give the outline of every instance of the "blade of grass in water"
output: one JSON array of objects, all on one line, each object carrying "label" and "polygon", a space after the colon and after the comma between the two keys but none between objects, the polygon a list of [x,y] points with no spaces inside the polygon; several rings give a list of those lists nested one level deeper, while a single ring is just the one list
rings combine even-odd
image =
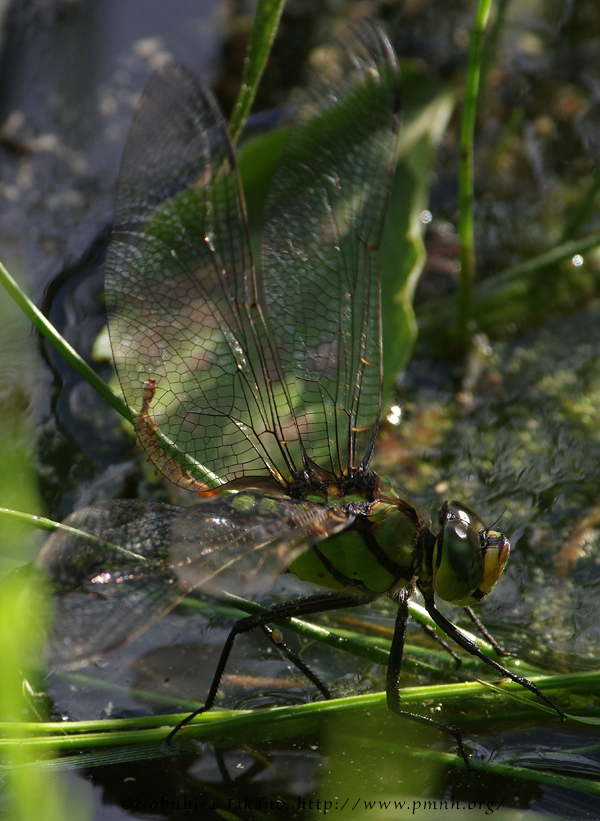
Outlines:
[{"label": "blade of grass in water", "polygon": [[107,385],[60,334],[29,298],[25,294],[0,261],[0,282],[9,294],[43,336],[49,341],[63,358],[67,362],[95,389],[100,396],[104,399],[125,419],[130,422],[132,421],[129,409],[122,398],[113,392]]},{"label": "blade of grass in water", "polygon": [[[16,725],[0,723],[0,732],[6,735],[11,728],[13,737],[0,739],[0,747],[13,744],[15,725],[27,738],[20,737],[20,742],[40,747],[52,743],[64,748],[72,747],[77,737],[82,736],[86,747],[97,737],[102,739],[102,744],[129,743],[155,740],[155,730],[165,734],[165,728],[176,725],[187,713],[165,715],[69,722],[24,723]],[[263,707],[252,710],[214,710],[198,717],[189,725],[199,732],[192,734],[206,740],[215,737],[226,727],[234,733],[238,727],[251,725],[269,728],[273,716],[291,719],[362,708],[385,706],[385,692],[378,692],[282,707]],[[451,699],[463,699],[472,706],[473,697],[489,694],[490,688],[487,682],[470,681],[458,683],[409,687],[402,689],[402,702],[407,706]],[[587,673],[540,677],[535,682],[545,693],[563,690],[566,684],[578,688],[597,688],[600,683],[600,673]],[[513,681],[493,688],[504,699],[517,692],[518,699],[536,712],[546,712],[547,708],[535,701],[535,697],[519,695],[520,686]],[[484,705],[479,713],[472,717],[472,721],[482,721],[490,717]],[[138,733],[149,733],[143,737]]]},{"label": "blade of grass in water", "polygon": [[[147,760],[169,755],[164,746],[157,741],[150,743],[133,743],[125,748],[121,747],[116,749],[97,747],[90,752],[78,752],[74,755],[54,760],[40,759],[35,766],[41,770],[59,771],[110,765]],[[527,767],[520,766],[517,758],[515,762],[475,761],[476,771],[573,790],[580,792],[600,795],[600,783],[589,779],[567,776],[542,770],[543,759],[540,755],[540,768],[534,768],[529,761]],[[421,749],[413,747],[406,753],[412,758],[426,758],[428,762],[434,762],[454,769],[456,765],[456,758],[453,754],[431,749]],[[373,748],[376,744],[388,745],[388,740],[380,741],[371,733],[367,738],[356,733],[349,735],[346,727],[346,734],[336,736],[341,744],[348,737],[351,742],[348,746],[364,749],[366,744]],[[181,750],[173,751],[171,755],[183,752],[194,752],[197,748],[188,740],[181,742]],[[391,750],[385,745],[380,753],[387,759]],[[574,750],[572,754],[576,755],[578,751]]]},{"label": "blade of grass in water", "polygon": [[473,215],[473,184],[474,172],[473,145],[481,65],[483,38],[493,0],[480,0],[478,6],[470,43],[469,60],[466,80],[460,141],[459,182],[459,196],[460,282],[458,298],[458,314],[457,318],[458,336],[464,348],[468,345],[472,315],[473,287],[475,272],[475,257]]},{"label": "blade of grass in water", "polygon": [[[351,725],[356,733],[362,725],[371,728],[375,711],[385,710],[385,694],[379,693],[308,704],[250,711],[225,711],[209,713],[197,719],[185,732],[180,741],[180,751],[189,749],[189,740],[221,743],[255,743],[258,738],[285,738],[300,732],[306,733],[323,726],[321,722],[343,718],[345,731],[348,731],[347,713],[355,713],[356,721]],[[151,744],[155,757],[169,753],[159,745],[164,740],[165,726],[177,721],[178,715],[169,716],[87,722],[60,725],[60,732],[56,734],[55,725],[24,725],[23,730],[30,733],[40,732],[40,737],[31,737],[22,742],[33,755],[42,753],[47,745],[78,753],[72,765],[79,766],[81,762],[79,750],[92,750],[86,757],[86,767],[106,763],[103,748],[117,745],[134,758],[148,758]],[[518,766],[518,759],[513,763],[474,760],[475,768],[520,779],[553,784],[593,793],[600,793],[600,783],[562,775],[543,770],[543,758],[536,756],[533,762],[529,759],[527,768]],[[432,700],[436,701],[462,697],[471,703],[473,696],[488,688],[481,684],[471,682],[463,684],[403,689],[403,701],[407,706]],[[455,767],[458,760],[450,753],[438,753],[428,746],[423,748],[411,746],[410,756],[441,756],[445,764]],[[560,676],[537,681],[541,687],[550,689],[570,677]],[[378,744],[378,734],[371,734],[361,743]],[[595,677],[597,685],[598,674],[583,674],[584,678]],[[479,717],[479,721],[485,720],[487,716],[485,708]],[[366,709],[368,717],[366,726],[361,720]],[[518,685],[510,684],[506,690],[516,689]],[[539,759],[539,768],[533,766]],[[8,746],[16,741],[7,741]],[[578,674],[569,678],[580,678]]]}]

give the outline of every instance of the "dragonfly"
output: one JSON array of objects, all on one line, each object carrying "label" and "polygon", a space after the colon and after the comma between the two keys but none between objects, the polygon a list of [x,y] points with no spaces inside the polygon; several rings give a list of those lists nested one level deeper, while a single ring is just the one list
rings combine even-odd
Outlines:
[{"label": "dragonfly", "polygon": [[[285,571],[319,587],[312,595],[271,605],[236,622],[225,644],[205,704],[182,721],[168,737],[213,705],[236,636],[282,619],[365,605],[386,596],[397,610],[386,680],[387,705],[401,715],[400,676],[411,594],[418,590],[434,623],[463,650],[479,658],[562,713],[533,683],[511,672],[486,654],[437,609],[436,598],[466,608],[486,597],[501,575],[509,554],[510,542],[466,505],[450,500],[440,508],[438,533],[410,499],[373,471],[371,464],[382,408],[382,334],[379,250],[396,161],[401,113],[400,73],[394,49],[380,28],[367,23],[351,28],[328,47],[326,66],[313,72],[266,199],[259,267],[255,264],[242,187],[226,122],[212,94],[183,66],[169,62],[152,76],[137,107],[123,156],[105,278],[108,325],[117,375],[146,456],[170,481],[198,495],[189,507],[135,500],[115,500],[73,513],[43,548],[37,563],[51,579],[57,605],[50,651],[54,667],[72,668],[129,642],[192,592],[266,592]],[[328,690],[284,644],[283,650],[327,696]],[[458,732],[444,724],[457,740],[462,757],[469,763]]]}]

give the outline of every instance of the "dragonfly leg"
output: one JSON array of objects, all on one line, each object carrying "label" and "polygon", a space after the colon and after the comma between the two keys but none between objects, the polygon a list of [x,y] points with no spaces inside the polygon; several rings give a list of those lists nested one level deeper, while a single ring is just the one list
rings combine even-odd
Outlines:
[{"label": "dragonfly leg", "polygon": [[279,651],[296,667],[301,671],[304,675],[321,693],[325,699],[331,699],[331,694],[327,688],[318,677],[305,663],[300,656],[288,647],[284,641],[281,633],[278,629],[274,630],[267,625],[262,625],[261,628]]},{"label": "dragonfly leg", "polygon": [[480,619],[469,606],[465,606],[464,610],[475,625],[481,634],[492,646],[498,655],[507,655],[507,651],[503,649],[487,629]]},{"label": "dragonfly leg", "polygon": [[469,639],[454,625],[438,611],[432,598],[424,598],[427,611],[437,625],[464,650],[475,656],[505,676],[529,690],[545,702],[564,720],[566,719],[564,712],[532,682],[527,679],[512,672],[484,653],[474,642]]},{"label": "dragonfly leg", "polygon": [[180,730],[197,716],[210,710],[214,704],[220,683],[226,667],[235,640],[237,636],[258,627],[262,627],[270,622],[292,617],[304,617],[314,614],[347,607],[359,606],[370,602],[375,597],[358,591],[349,593],[329,592],[306,597],[288,602],[283,602],[261,612],[238,620],[233,626],[226,640],[221,653],[206,700],[203,706],[187,716],[170,732],[166,739],[168,745]]},{"label": "dragonfly leg", "polygon": [[443,639],[436,630],[428,625],[421,623],[419,623],[420,628],[432,639],[440,645],[454,660],[456,664],[456,670],[461,666],[461,658],[459,654]]},{"label": "dragonfly leg", "polygon": [[458,749],[467,769],[471,771],[472,767],[467,754],[460,733],[452,726],[419,714],[412,713],[402,709],[399,689],[403,651],[405,642],[406,630],[409,617],[408,601],[412,592],[411,588],[405,588],[396,592],[393,597],[398,607],[393,638],[389,657],[386,681],[386,694],[388,708],[397,714],[415,722],[442,729],[455,739]]}]

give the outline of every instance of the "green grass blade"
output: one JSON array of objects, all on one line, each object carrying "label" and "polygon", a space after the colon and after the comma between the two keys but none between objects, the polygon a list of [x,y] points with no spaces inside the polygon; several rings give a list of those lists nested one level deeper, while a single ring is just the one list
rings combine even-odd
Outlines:
[{"label": "green grass blade", "polygon": [[238,141],[253,104],[260,81],[265,68],[278,27],[285,0],[259,0],[256,10],[245,60],[241,87],[230,119],[229,126],[231,138],[234,144]]},{"label": "green grass blade", "polygon": [[[552,281],[547,274],[544,279],[544,289],[540,288],[540,276],[549,268],[600,245],[600,232],[596,232],[580,239],[566,242],[538,256],[509,268],[492,278],[477,284],[474,289],[473,312],[479,330],[493,336],[501,336],[505,327],[513,334],[518,330],[527,330],[555,312],[568,313],[589,301],[592,296],[600,294],[600,273],[592,266],[571,266],[568,271],[562,270]],[[452,322],[455,306],[455,296],[438,298],[420,306],[418,310],[419,335],[436,349],[444,350],[454,346],[459,342],[456,329]]]},{"label": "green grass blade", "polygon": [[39,331],[53,346],[66,362],[70,364],[97,392],[105,400],[125,419],[130,422],[132,421],[129,409],[123,399],[112,391],[108,386],[60,334],[29,298],[25,294],[3,265],[0,262],[0,282],[16,303]]},{"label": "green grass blade", "polygon": [[[230,744],[256,744],[260,739],[271,740],[288,738],[300,733],[318,732],[325,722],[356,735],[358,746],[383,743],[401,747],[403,734],[391,731],[391,738],[380,738],[378,733],[372,733],[373,721],[384,721],[389,734],[390,728],[383,692],[300,705],[243,711],[216,711],[199,717],[178,737],[179,752],[188,751],[190,740],[203,743],[212,742],[220,746]],[[30,756],[43,755],[45,749],[61,749],[78,755],[60,767],[81,766],[80,751],[84,751],[84,766],[100,766],[111,760],[139,760],[163,756],[170,752],[161,743],[169,726],[173,726],[183,716],[173,715],[95,722],[75,722],[58,725],[49,723],[18,725],[25,738],[8,738],[0,743],[0,749],[9,750],[16,744],[22,744]],[[527,766],[521,765],[518,756],[512,761],[473,761],[475,769],[519,779],[570,787],[576,790],[595,794],[600,791],[600,784],[589,779],[573,777],[544,769],[544,755],[536,754],[534,759],[527,755]],[[467,699],[471,705],[473,697],[487,691],[487,684],[470,682],[461,684],[405,688],[402,692],[403,705],[412,709],[413,705],[447,702],[454,698]],[[450,753],[440,753],[428,746],[410,746],[406,754],[415,757],[437,758],[450,767],[461,766]],[[538,679],[537,684],[544,689],[551,689],[566,676]],[[506,690],[514,690],[518,685],[512,683],[499,689],[506,696]],[[487,710],[483,706],[480,719],[485,721]],[[0,732],[6,733],[7,727],[0,724]],[[598,684],[598,673],[592,675]],[[120,748],[111,752],[110,747]]]},{"label": "green grass blade", "polygon": [[466,80],[460,142],[459,183],[459,198],[460,280],[457,323],[458,327],[458,337],[466,348],[470,332],[469,327],[472,317],[473,286],[475,274],[475,256],[473,214],[474,163],[473,154],[473,145],[481,66],[483,38],[493,0],[479,0],[475,21],[471,37],[468,68]]},{"label": "green grass blade", "polygon": [[600,189],[600,168],[596,168],[591,181],[583,196],[580,201],[570,214],[563,228],[559,242],[561,244],[571,240],[576,235],[580,228],[585,222],[594,212],[594,207],[596,195]]}]

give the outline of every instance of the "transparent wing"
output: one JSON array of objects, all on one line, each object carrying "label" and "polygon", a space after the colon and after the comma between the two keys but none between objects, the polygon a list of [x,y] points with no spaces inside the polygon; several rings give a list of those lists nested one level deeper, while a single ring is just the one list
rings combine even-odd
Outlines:
[{"label": "transparent wing", "polygon": [[47,540],[35,563],[52,587],[54,610],[48,652],[50,665],[58,670],[73,667],[105,654],[133,639],[164,615],[190,591],[216,592],[225,591],[252,595],[269,587],[303,551],[350,526],[354,516],[342,508],[266,496],[260,492],[246,492],[235,495],[214,497],[188,508],[138,501],[111,501],[75,512],[63,523],[76,531],[57,531]]},{"label": "transparent wing", "polygon": [[67,669],[108,653],[134,638],[169,611],[182,596],[169,563],[170,527],[177,508],[164,505],[139,502],[112,501],[80,510],[70,515],[63,523],[74,531],[57,530],[46,542],[34,563],[50,586],[52,611],[47,621],[52,627],[46,649],[48,665],[54,669]]},{"label": "transparent wing", "polygon": [[[109,329],[117,371],[127,403],[135,416],[136,428],[151,460],[173,481],[187,486],[188,481],[171,458],[175,452],[186,454],[205,468],[202,477],[210,487],[247,476],[273,476],[279,480],[289,470],[277,446],[278,412],[286,414],[286,399],[277,387],[277,373],[255,302],[251,258],[243,200],[227,128],[215,102],[195,77],[179,65],[167,65],[155,73],[144,91],[129,134],[119,178],[113,232],[106,262],[106,295]],[[165,450],[150,444],[153,432],[160,437]],[[148,384],[152,384],[152,402],[147,405]]]},{"label": "transparent wing", "polygon": [[[377,251],[394,160],[398,121],[398,70],[391,46],[379,31],[366,25],[331,49],[330,75],[316,80],[303,113],[309,120],[292,135],[284,166],[277,175],[267,209],[264,297],[257,298],[242,194],[224,121],[211,95],[183,67],[171,65],[157,71],[144,92],[129,135],[119,180],[114,228],[106,266],[106,292],[110,334],[119,379],[148,456],[173,481],[188,486],[189,479],[177,465],[177,454],[184,454],[201,467],[196,475],[210,486],[251,477],[272,477],[282,485],[300,476],[307,465],[306,454],[330,473],[345,473],[353,463],[357,435],[362,429],[371,440],[378,421],[381,377],[379,293]],[[265,305],[271,318],[263,319],[259,302]],[[371,457],[367,445],[363,465]]]},{"label": "transparent wing", "polygon": [[374,26],[362,24],[321,52],[302,106],[303,121],[291,131],[286,152],[272,184],[267,207],[263,251],[265,298],[272,331],[305,449],[315,463],[339,476],[356,466],[357,443],[364,449],[357,454],[365,468],[370,458],[380,412],[382,370],[380,291],[378,252],[396,158],[400,108],[399,70],[393,49],[384,34]]}]

